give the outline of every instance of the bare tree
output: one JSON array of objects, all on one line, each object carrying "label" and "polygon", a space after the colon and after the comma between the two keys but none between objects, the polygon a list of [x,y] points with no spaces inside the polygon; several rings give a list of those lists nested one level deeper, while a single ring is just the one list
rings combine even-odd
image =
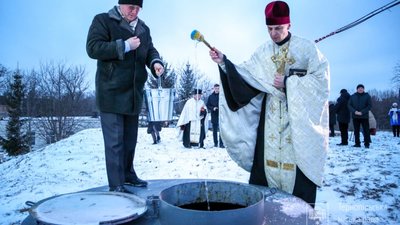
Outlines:
[{"label": "bare tree", "polygon": [[373,89],[368,92],[371,96],[372,104],[372,108],[371,110],[374,115],[377,122],[377,128],[380,130],[389,130],[390,128],[388,112],[391,107],[393,102],[396,102],[397,93],[396,92],[392,90],[380,91]]},{"label": "bare tree", "polygon": [[392,83],[396,89],[397,90],[399,90],[400,88],[400,61],[398,62],[397,63],[394,68],[394,74],[391,80]]},{"label": "bare tree", "polygon": [[36,76],[37,82],[37,94],[38,98],[37,111],[35,114],[41,118],[35,121],[35,126],[39,136],[46,139],[48,143],[56,142],[73,134],[77,129],[79,125],[79,121],[74,117],[82,114],[85,109],[84,104],[82,104],[85,92],[88,88],[88,84],[84,78],[86,73],[84,67],[80,66],[68,66],[62,62],[57,64],[51,63],[40,64],[40,69]]}]

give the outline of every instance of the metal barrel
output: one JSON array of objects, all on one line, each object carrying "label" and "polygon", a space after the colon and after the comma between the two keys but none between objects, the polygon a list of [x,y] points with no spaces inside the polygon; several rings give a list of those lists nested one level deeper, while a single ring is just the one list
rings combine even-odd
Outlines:
[{"label": "metal barrel", "polygon": [[[173,186],[162,191],[160,195],[160,223],[163,225],[186,225],[188,224],[195,225],[260,225],[264,224],[264,193],[257,188],[243,184],[231,182],[221,182],[206,181],[200,182],[185,183]],[[211,203],[226,203],[234,205],[239,205],[243,207],[224,209],[212,210],[206,210],[188,209],[181,206],[207,202],[208,201]]]}]

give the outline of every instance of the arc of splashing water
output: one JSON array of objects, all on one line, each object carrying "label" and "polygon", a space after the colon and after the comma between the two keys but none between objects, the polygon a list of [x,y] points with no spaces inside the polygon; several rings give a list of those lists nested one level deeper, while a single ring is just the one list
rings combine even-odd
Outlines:
[{"label": "arc of splashing water", "polygon": [[207,207],[208,211],[211,211],[210,206],[209,196],[209,192],[208,187],[207,180],[205,180],[205,190],[206,194],[205,192],[206,197]]}]

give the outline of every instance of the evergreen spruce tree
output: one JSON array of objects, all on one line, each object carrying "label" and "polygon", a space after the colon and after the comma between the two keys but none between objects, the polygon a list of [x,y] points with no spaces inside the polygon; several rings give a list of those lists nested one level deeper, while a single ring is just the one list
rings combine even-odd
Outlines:
[{"label": "evergreen spruce tree", "polygon": [[29,151],[29,146],[27,143],[27,139],[25,135],[23,135],[21,130],[23,123],[20,119],[22,111],[22,103],[24,96],[24,88],[22,82],[22,77],[17,69],[13,77],[13,81],[10,82],[5,96],[6,96],[7,109],[9,116],[9,120],[6,127],[6,139],[2,143],[3,147],[9,155],[18,155],[26,153]]},{"label": "evergreen spruce tree", "polygon": [[190,63],[188,61],[185,68],[181,71],[177,85],[178,104],[177,106],[178,110],[176,110],[180,113],[187,100],[192,96],[192,91],[195,89],[198,78],[197,76],[196,78],[196,74],[194,71],[191,67]]}]

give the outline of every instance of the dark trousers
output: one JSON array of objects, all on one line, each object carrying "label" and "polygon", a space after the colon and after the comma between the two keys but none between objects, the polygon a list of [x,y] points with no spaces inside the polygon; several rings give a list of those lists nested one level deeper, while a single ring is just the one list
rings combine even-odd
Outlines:
[{"label": "dark trousers", "polygon": [[190,147],[191,143],[190,145],[190,122],[184,126],[183,135],[182,139],[184,147]]},{"label": "dark trousers", "polygon": [[[190,130],[191,122],[189,122],[189,123],[185,125],[183,132],[183,143],[184,147],[189,147],[192,145],[190,139]],[[201,120],[201,125],[199,141],[199,147],[204,147],[205,132],[204,125],[204,119]]]},{"label": "dark trousers", "polygon": [[341,135],[341,144],[348,144],[348,128],[349,124],[347,123],[343,123],[339,122],[339,128]]},{"label": "dark trousers", "polygon": [[360,145],[360,125],[362,126],[364,138],[364,145],[368,147],[371,142],[369,124],[369,120],[367,119],[353,118],[354,133],[355,139],[355,143],[356,145]]},{"label": "dark trousers", "polygon": [[101,112],[100,114],[105,150],[106,167],[109,186],[111,188],[115,188],[116,186],[120,186],[124,184],[126,178],[132,176],[136,177],[136,174],[134,170],[133,163],[138,133],[138,116],[131,116],[119,114]]},{"label": "dark trousers", "polygon": [[217,123],[212,123],[213,135],[214,146],[218,146],[218,143],[220,147],[224,146],[223,142],[220,136],[219,134],[218,136],[219,128],[219,124]]},{"label": "dark trousers", "polygon": [[333,137],[335,136],[335,132],[334,128],[335,124],[330,124],[329,127],[330,131],[330,135],[328,136]]},{"label": "dark trousers", "polygon": [[393,125],[392,128],[393,133],[394,137],[399,137],[400,131],[400,125]]},{"label": "dark trousers", "polygon": [[154,125],[151,127],[151,135],[153,139],[153,143],[156,143],[160,141],[160,136],[159,132]]}]

